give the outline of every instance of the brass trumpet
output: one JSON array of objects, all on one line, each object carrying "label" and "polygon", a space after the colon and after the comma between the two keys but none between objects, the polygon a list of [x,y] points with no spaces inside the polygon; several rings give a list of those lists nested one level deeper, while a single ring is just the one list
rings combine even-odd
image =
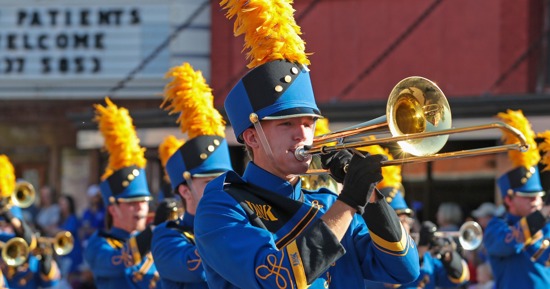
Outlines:
[{"label": "brass trumpet", "polygon": [[483,232],[481,226],[477,222],[473,221],[468,221],[463,224],[459,229],[459,231],[445,232],[436,231],[433,236],[441,238],[444,237],[458,237],[459,242],[464,250],[474,250],[480,246],[482,242],[483,238]]},{"label": "brass trumpet", "polygon": [[0,242],[1,250],[1,254],[2,258],[7,265],[12,267],[16,267],[22,265],[27,260],[29,253],[29,248],[25,240],[19,237],[14,237],[5,242]]},{"label": "brass trumpet", "polygon": [[[382,166],[395,165],[400,165],[405,163],[420,162],[502,152],[514,149],[526,152],[528,145],[524,136],[520,131],[505,123],[499,122],[461,128],[451,128],[451,114],[448,102],[440,88],[433,82],[425,78],[416,76],[402,79],[391,92],[387,103],[385,115],[351,127],[314,138],[313,145],[295,149],[295,157],[299,160],[304,160],[308,155],[328,153],[345,149],[358,148],[372,145],[397,142],[401,149],[412,156],[383,162]],[[447,141],[449,134],[483,130],[488,129],[497,129],[506,130],[518,138],[520,143],[437,154]],[[389,133],[393,136],[368,140],[368,134],[383,133]],[[324,173],[328,171],[308,171],[307,174]]]},{"label": "brass trumpet", "polygon": [[33,186],[31,183],[24,181],[18,181],[15,186],[14,191],[10,194],[4,195],[0,197],[0,206],[5,206],[8,208],[12,206],[16,206],[22,208],[26,208],[30,206],[34,203],[36,194]]},{"label": "brass trumpet", "polygon": [[11,194],[10,199],[12,204],[21,208],[26,208],[31,206],[34,202],[36,197],[36,193],[34,187],[31,183],[24,181],[18,181],[16,185],[14,192]]},{"label": "brass trumpet", "polygon": [[50,246],[57,255],[60,256],[66,255],[70,253],[74,247],[74,237],[70,231],[60,231],[53,237],[38,237],[38,243],[42,245],[37,247],[39,248],[43,246]]}]

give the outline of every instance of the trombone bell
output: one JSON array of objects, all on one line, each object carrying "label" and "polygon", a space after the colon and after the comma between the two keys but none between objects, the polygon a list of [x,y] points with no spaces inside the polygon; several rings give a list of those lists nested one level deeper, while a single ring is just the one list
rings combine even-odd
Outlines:
[{"label": "trombone bell", "polygon": [[[414,76],[403,79],[392,89],[387,103],[386,112],[387,123],[392,136],[398,136],[439,131],[451,128],[452,124],[452,119],[449,104],[442,90],[433,82],[423,77]],[[447,143],[448,135],[438,135],[438,136],[400,141],[398,143],[402,150],[414,156],[422,156],[431,155],[438,152]]]}]

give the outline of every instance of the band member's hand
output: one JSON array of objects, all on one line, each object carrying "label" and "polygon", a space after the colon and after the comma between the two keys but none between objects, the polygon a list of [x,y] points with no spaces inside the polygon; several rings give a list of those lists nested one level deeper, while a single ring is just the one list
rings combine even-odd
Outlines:
[{"label": "band member's hand", "polygon": [[382,161],[387,160],[387,157],[383,155],[367,155],[364,159],[361,155],[354,154],[351,160],[346,174],[344,179],[343,188],[338,198],[341,201],[356,209],[360,214],[364,214],[364,209],[370,198],[376,185],[383,178],[381,171]]},{"label": "band member's hand", "polygon": [[343,182],[346,175],[346,167],[352,159],[352,153],[347,150],[340,150],[338,151],[320,155],[322,167],[324,169],[329,169],[330,173],[334,180],[335,180],[339,183]]},{"label": "band member's hand", "polygon": [[433,244],[435,237],[435,232],[437,231],[437,227],[433,222],[429,221],[426,221],[422,222],[419,234],[418,246],[430,246]]}]

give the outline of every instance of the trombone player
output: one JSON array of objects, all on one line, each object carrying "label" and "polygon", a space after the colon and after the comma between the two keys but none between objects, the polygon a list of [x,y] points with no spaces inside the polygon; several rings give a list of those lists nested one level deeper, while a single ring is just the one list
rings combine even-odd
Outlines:
[{"label": "trombone player", "polygon": [[[38,244],[37,240],[29,226],[24,222],[20,207],[16,206],[13,201],[12,195],[18,193],[21,188],[20,183],[16,184],[15,180],[14,169],[8,157],[4,155],[0,155],[0,191],[1,199],[0,215],[2,226],[0,236],[0,241],[4,242],[4,246],[9,246],[9,248],[4,247],[2,254],[2,271],[7,280],[9,288],[29,288],[49,287],[54,286],[59,283],[60,277],[58,266],[54,259],[51,251],[42,251],[40,255],[31,254],[32,249],[37,248]],[[32,187],[27,186],[22,189],[27,193],[31,193]]]}]

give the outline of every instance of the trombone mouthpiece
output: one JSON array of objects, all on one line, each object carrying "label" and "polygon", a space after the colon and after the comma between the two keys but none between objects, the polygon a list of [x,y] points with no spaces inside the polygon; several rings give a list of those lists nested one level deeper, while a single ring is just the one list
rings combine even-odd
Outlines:
[{"label": "trombone mouthpiece", "polygon": [[307,150],[311,148],[311,146],[305,145],[307,146],[297,148],[294,153],[295,157],[298,161],[303,161],[307,158],[308,154],[306,151]]}]

